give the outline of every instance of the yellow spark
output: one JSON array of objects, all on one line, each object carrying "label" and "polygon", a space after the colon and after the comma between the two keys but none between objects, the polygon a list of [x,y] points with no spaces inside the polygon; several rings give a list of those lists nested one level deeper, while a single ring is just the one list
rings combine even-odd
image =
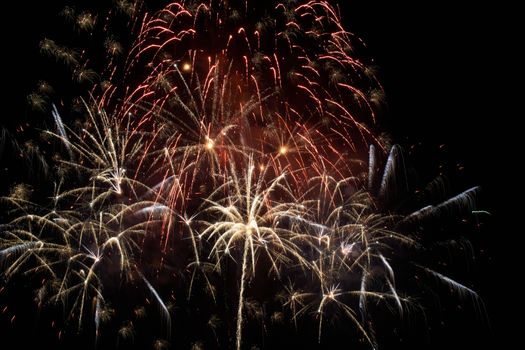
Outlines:
[{"label": "yellow spark", "polygon": [[247,236],[248,235],[250,235],[254,232],[253,231],[257,229],[257,224],[255,220],[251,220],[245,227]]},{"label": "yellow spark", "polygon": [[211,150],[214,148],[214,142],[213,140],[208,138],[206,143],[205,145],[206,149]]}]

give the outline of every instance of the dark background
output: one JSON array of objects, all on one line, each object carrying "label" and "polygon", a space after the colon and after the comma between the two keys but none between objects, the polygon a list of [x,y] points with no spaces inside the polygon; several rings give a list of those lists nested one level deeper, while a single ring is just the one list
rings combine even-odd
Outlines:
[{"label": "dark background", "polygon": [[[513,127],[518,126],[513,108],[512,84],[515,68],[509,49],[518,42],[511,39],[513,32],[510,19],[511,10],[503,4],[497,6],[481,1],[401,1],[351,0],[341,1],[341,10],[346,27],[367,42],[370,56],[375,58],[379,71],[379,78],[385,88],[388,107],[384,115],[386,127],[395,141],[407,146],[416,145],[413,155],[416,166],[422,173],[438,174],[442,164],[460,164],[464,169],[458,177],[459,186],[482,185],[481,206],[492,214],[473,243],[478,252],[470,283],[484,300],[490,320],[490,326],[483,325],[470,311],[466,313],[456,310],[443,315],[443,326],[432,335],[432,344],[421,348],[502,348],[515,337],[509,314],[516,308],[515,301],[522,298],[512,285],[512,251],[508,247],[519,232],[512,225],[509,214],[511,205],[508,200],[519,185],[509,175],[518,159],[513,159],[509,150],[514,149]],[[26,95],[32,91],[40,76],[42,67],[39,63],[38,42],[51,31],[64,1],[16,1],[2,11],[2,84],[0,124],[15,127],[27,119]],[[0,338],[20,337],[20,329],[10,336],[12,329],[8,318],[1,316]],[[31,331],[26,338],[21,344],[31,343]]]}]

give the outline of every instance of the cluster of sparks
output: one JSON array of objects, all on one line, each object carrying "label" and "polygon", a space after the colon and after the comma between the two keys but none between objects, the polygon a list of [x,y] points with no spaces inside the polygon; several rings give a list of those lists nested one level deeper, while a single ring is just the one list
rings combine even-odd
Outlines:
[{"label": "cluster of sparks", "polygon": [[[173,306],[162,292],[171,282],[158,276],[175,269],[183,276],[188,300],[200,287],[214,304],[219,293],[233,293],[220,283],[231,278],[231,264],[240,267],[232,282],[236,303],[235,348],[243,346],[243,328],[248,318],[249,288],[263,279],[276,287],[281,307],[272,317],[286,314],[297,327],[300,318],[315,318],[320,342],[328,318],[346,316],[369,344],[375,348],[377,344],[367,311],[368,302],[382,302],[396,306],[400,314],[414,302],[397,289],[392,253],[399,246],[416,246],[414,238],[397,229],[456,206],[472,208],[476,187],[441,204],[406,215],[384,212],[382,203],[398,178],[400,148],[384,145],[373,130],[383,91],[370,68],[354,57],[354,50],[362,44],[342,27],[337,10],[325,1],[290,1],[257,7],[255,1],[174,1],[155,14],[141,13],[137,4],[117,2],[130,11],[130,21],[139,33],[121,69],[109,63],[100,95],[85,104],[86,120],[76,127],[68,127],[53,104],[56,131],[44,131],[64,151],[55,158],[54,193],[45,204],[34,203],[21,184],[2,200],[9,208],[9,221],[1,226],[0,261],[5,278],[24,273],[43,277],[39,303],[63,304],[79,325],[93,319],[97,336],[102,323],[115,311],[111,309],[115,284],[143,285],[144,293],[155,302],[169,338]],[[416,265],[454,288],[475,296],[472,290],[430,269]],[[123,51],[118,43],[105,43],[110,52]],[[52,41],[42,43],[47,50],[60,51]],[[81,23],[85,26],[96,20],[85,14]],[[382,172],[378,165],[380,158],[388,158]],[[368,149],[369,162],[361,161]]]}]

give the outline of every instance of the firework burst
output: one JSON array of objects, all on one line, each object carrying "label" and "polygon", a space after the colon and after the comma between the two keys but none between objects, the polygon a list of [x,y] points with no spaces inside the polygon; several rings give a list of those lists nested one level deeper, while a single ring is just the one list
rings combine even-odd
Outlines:
[{"label": "firework burst", "polygon": [[[279,322],[287,317],[297,330],[303,319],[315,320],[319,343],[329,322],[342,317],[354,325],[362,339],[375,349],[378,345],[368,310],[369,303],[393,306],[401,316],[418,303],[396,287],[396,262],[406,257],[396,252],[420,247],[416,230],[430,217],[474,211],[476,187],[445,201],[410,212],[391,209],[408,186],[401,147],[384,145],[375,134],[382,89],[370,68],[356,57],[362,43],[342,27],[338,11],[326,1],[269,2],[262,5],[248,1],[172,2],[151,15],[138,2],[118,1],[105,18],[67,8],[61,14],[74,24],[76,32],[95,32],[98,26],[108,28],[113,16],[123,16],[137,37],[126,56],[125,46],[109,35],[103,43],[109,63],[98,75],[88,66],[85,54],[63,47],[48,38],[41,41],[41,51],[67,66],[77,83],[98,80],[82,109],[84,119],[73,126],[63,122],[59,108],[50,105],[55,127],[44,131],[42,137],[58,153],[52,160],[31,148],[54,190],[47,200],[33,201],[29,187],[18,184],[2,201],[7,208],[1,228],[0,257],[3,275],[8,279],[22,274],[43,279],[37,295],[40,304],[62,305],[80,329],[88,322],[94,323],[96,339],[113,317],[122,321],[118,339],[133,339],[135,330],[129,314],[139,320],[147,315],[143,302],[156,304],[164,337],[170,341],[171,321],[174,307],[199,309],[199,305],[212,304],[205,326],[212,330],[218,346],[229,346],[230,328],[234,330],[235,348],[242,349],[246,324],[253,320]],[[416,261],[409,264],[456,290],[479,301],[475,291]],[[123,287],[138,289],[133,312],[118,309]],[[47,110],[47,89],[32,94],[30,102],[41,111]],[[236,305],[233,311],[219,308],[219,298]],[[2,144],[9,140],[18,151],[18,143],[3,131]],[[155,340],[155,348],[168,348],[168,340]],[[269,293],[252,293],[265,285]],[[277,303],[275,310],[263,311]]]}]

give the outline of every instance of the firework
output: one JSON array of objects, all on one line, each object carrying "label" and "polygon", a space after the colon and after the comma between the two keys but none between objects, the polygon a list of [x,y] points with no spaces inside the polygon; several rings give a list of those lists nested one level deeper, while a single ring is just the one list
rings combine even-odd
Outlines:
[{"label": "firework", "polygon": [[[267,316],[260,304],[279,304],[270,314],[272,322],[281,322],[287,315],[297,330],[302,319],[314,319],[319,343],[330,319],[346,318],[373,349],[378,345],[367,308],[371,301],[394,307],[401,316],[417,302],[396,287],[396,251],[419,248],[417,228],[432,217],[475,211],[476,187],[438,204],[409,212],[390,208],[409,187],[400,146],[386,147],[376,135],[376,115],[382,90],[371,69],[355,56],[362,43],[342,27],[338,11],[325,1],[273,2],[261,5],[248,1],[173,2],[153,14],[143,11],[137,2],[119,1],[106,18],[68,8],[61,13],[80,32],[94,32],[98,25],[108,28],[112,16],[124,16],[137,37],[128,52],[111,34],[102,42],[109,64],[99,73],[88,66],[85,55],[44,38],[40,50],[66,65],[77,84],[102,80],[91,89],[92,97],[83,101],[83,121],[70,125],[63,121],[60,108],[51,103],[54,126],[42,133],[49,147],[58,150],[52,160],[32,148],[54,189],[47,201],[32,201],[30,187],[18,185],[2,201],[7,208],[0,235],[0,262],[6,279],[22,274],[42,277],[38,301],[43,304],[62,305],[80,329],[88,321],[94,324],[96,338],[112,317],[123,320],[118,339],[134,339],[134,323],[118,313],[131,314],[138,320],[147,316],[143,302],[156,304],[165,339],[171,340],[173,307],[212,304],[218,309],[219,297],[236,305],[234,313],[226,309],[221,317],[214,309],[204,322],[220,345],[221,326],[234,318],[235,348],[242,349],[246,324],[252,319],[265,322]],[[473,290],[426,266],[412,261],[411,265],[458,291],[479,300]],[[122,291],[116,284],[140,289],[132,312],[117,309]],[[31,104],[42,112],[54,90],[43,88],[31,95]],[[267,280],[265,298],[251,294],[263,280]],[[8,140],[19,150],[18,144],[3,131],[2,146]],[[168,348],[167,340],[157,339],[154,348]],[[199,339],[192,347],[203,347]]]}]

